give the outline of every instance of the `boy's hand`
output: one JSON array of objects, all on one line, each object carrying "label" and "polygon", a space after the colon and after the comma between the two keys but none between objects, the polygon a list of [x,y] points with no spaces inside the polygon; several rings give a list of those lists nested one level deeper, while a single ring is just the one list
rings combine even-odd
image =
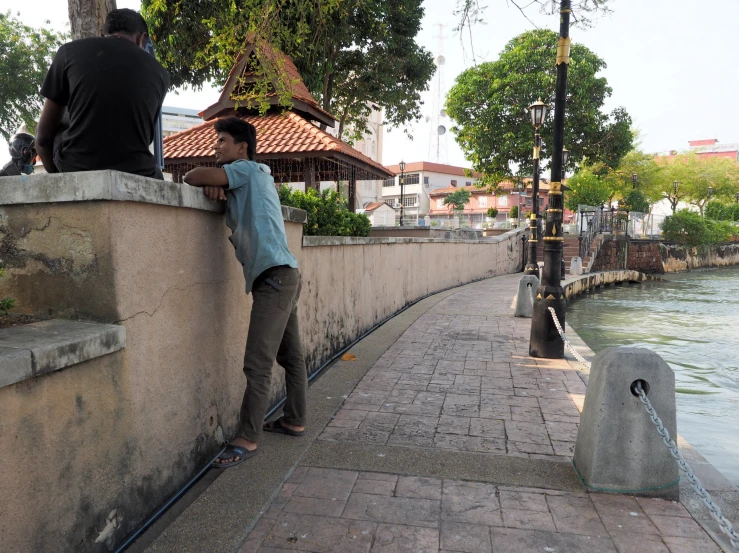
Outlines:
[{"label": "boy's hand", "polygon": [[227,199],[226,195],[223,187],[207,186],[203,188],[206,196],[211,199],[214,200],[226,201]]}]

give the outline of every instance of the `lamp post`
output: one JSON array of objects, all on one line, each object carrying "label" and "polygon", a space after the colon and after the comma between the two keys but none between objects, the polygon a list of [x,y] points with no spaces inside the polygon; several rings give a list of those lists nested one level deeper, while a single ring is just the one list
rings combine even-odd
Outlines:
[{"label": "lamp post", "polygon": [[404,203],[404,176],[405,162],[401,160],[399,166],[401,173],[399,180],[400,187],[401,191],[400,198],[400,222],[399,226],[403,227]]},{"label": "lamp post", "polygon": [[[570,154],[569,150],[563,147],[562,154],[562,183],[564,183],[566,179],[566,169],[569,159]],[[566,275],[566,269],[564,255],[561,255],[561,268],[560,275],[561,279],[565,279]],[[564,220],[562,215],[562,221],[564,225]]]},{"label": "lamp post", "polygon": [[632,173],[631,177],[632,181],[632,189],[636,190],[636,186],[638,181],[638,176],[636,173]]},{"label": "lamp post", "polygon": [[[519,221],[521,216],[521,193],[523,188],[523,184],[520,178],[517,183],[516,187],[518,191],[518,204],[517,221]],[[739,198],[739,193],[737,193],[737,197]]]},{"label": "lamp post", "polygon": [[735,195],[735,202],[738,203],[739,203],[739,193],[738,191]]},{"label": "lamp post", "polygon": [[529,225],[530,232],[528,261],[524,274],[538,276],[539,272],[537,261],[538,227],[538,205],[540,152],[541,142],[540,129],[545,119],[548,106],[539,99],[529,107],[531,114],[532,123],[534,129],[533,168],[532,209]]},{"label": "lamp post", "polygon": [[560,0],[560,35],[558,41],[556,63],[557,73],[554,109],[554,126],[551,168],[552,181],[549,192],[549,208],[547,212],[544,240],[544,268],[541,284],[535,293],[529,351],[531,357],[564,358],[564,342],[560,337],[549,309],[551,307],[560,324],[565,327],[565,297],[561,282],[560,270],[563,253],[563,217],[564,201],[561,181],[555,182],[556,178],[562,175],[567,81],[569,61],[570,45],[569,25],[571,10],[571,0]]}]

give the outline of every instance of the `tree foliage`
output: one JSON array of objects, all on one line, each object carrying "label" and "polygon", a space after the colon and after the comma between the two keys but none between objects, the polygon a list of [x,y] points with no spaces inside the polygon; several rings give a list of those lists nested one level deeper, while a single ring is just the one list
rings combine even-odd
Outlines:
[{"label": "tree foliage", "polygon": [[723,202],[716,200],[714,200],[707,203],[705,209],[705,216],[708,218],[721,221],[732,221],[739,222],[739,202],[729,203]]},{"label": "tree foliage", "polygon": [[[454,128],[458,142],[475,169],[497,181],[514,174],[532,174],[531,150],[533,142],[533,132],[528,107],[539,98],[550,106],[554,103],[556,76],[555,64],[558,34],[548,30],[535,30],[518,35],[506,45],[497,61],[483,63],[460,73],[447,98],[447,111],[457,124]],[[605,78],[596,76],[607,64],[582,44],[572,43],[568,80],[567,117],[564,143],[571,152],[569,163],[573,166],[584,159],[616,167],[632,146],[631,118],[623,108],[618,108],[607,114],[600,110],[612,92]],[[541,152],[542,168],[546,168],[551,152],[551,143],[547,138],[553,136],[553,118],[549,117],[541,129],[543,140]]]},{"label": "tree foliage", "polygon": [[307,214],[307,220],[304,226],[304,233],[308,235],[329,236],[357,236],[364,237],[369,236],[371,224],[366,215],[349,212],[346,202],[342,201],[338,193],[327,189],[319,193],[312,188],[305,192],[292,190],[289,186],[284,185],[278,190],[281,204],[305,210]]},{"label": "tree foliage", "polygon": [[572,211],[577,211],[579,205],[592,206],[599,206],[608,202],[612,195],[612,191],[605,179],[594,171],[592,167],[584,167],[567,181],[566,185],[568,189],[565,195],[565,204],[568,209]]},{"label": "tree foliage", "polygon": [[665,239],[689,246],[703,246],[725,242],[733,235],[737,234],[737,229],[730,223],[723,221],[716,221],[703,217],[697,213],[687,210],[681,210],[667,217],[662,225],[663,235]]},{"label": "tree foliage", "polygon": [[431,54],[415,42],[424,12],[421,0],[296,0],[290,3],[279,0],[143,0],[143,12],[157,41],[157,55],[169,71],[173,86],[190,85],[198,87],[209,81],[222,84],[249,36],[278,48],[292,57],[310,91],[326,111],[333,113],[339,121],[339,135],[346,133],[350,140],[367,132],[367,118],[374,107],[383,108],[386,122],[391,126],[403,125],[420,117],[421,96],[435,70]]},{"label": "tree foliage", "polygon": [[444,205],[446,205],[450,208],[454,210],[460,211],[464,210],[465,206],[468,202],[471,196],[471,192],[464,188],[462,188],[454,192],[448,194],[444,199]]},{"label": "tree foliage", "polygon": [[46,28],[34,28],[24,25],[9,12],[0,13],[0,134],[7,140],[23,122],[31,132],[35,132],[36,121],[42,106],[42,98],[38,93],[54,54],[65,39],[65,34],[56,33]]}]

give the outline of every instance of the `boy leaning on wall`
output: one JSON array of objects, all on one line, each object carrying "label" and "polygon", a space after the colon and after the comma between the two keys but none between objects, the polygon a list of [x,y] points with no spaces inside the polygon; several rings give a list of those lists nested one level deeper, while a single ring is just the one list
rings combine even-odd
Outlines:
[{"label": "boy leaning on wall", "polygon": [[[296,260],[288,248],[280,202],[269,167],[254,161],[257,143],[255,127],[235,116],[215,122],[216,137],[215,152],[218,168],[196,168],[185,174],[184,181],[190,185],[202,187],[209,198],[227,200],[226,223],[232,231],[230,239],[235,249],[236,256],[243,266],[247,293],[252,292],[253,301],[243,368],[248,381],[240,412],[240,421],[236,436],[214,462],[213,466],[223,468],[233,466],[255,455],[262,430],[294,436],[305,435],[307,374],[298,327],[297,304],[301,289],[301,277]],[[275,359],[285,370],[287,396],[283,416],[273,422],[263,423],[268,406],[271,372]]]}]

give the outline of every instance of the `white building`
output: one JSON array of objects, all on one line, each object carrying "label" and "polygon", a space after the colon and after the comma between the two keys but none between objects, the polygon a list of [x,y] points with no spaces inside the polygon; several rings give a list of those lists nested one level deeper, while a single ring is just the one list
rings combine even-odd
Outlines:
[{"label": "white building", "polygon": [[200,116],[198,110],[176,107],[162,106],[162,133],[164,137],[180,132],[201,124],[203,120]]},{"label": "white building", "polygon": [[[468,170],[460,167],[428,162],[414,162],[405,164],[403,193],[404,213],[404,224],[417,224],[418,219],[423,217],[429,213],[430,205],[429,193],[434,190],[451,186],[470,186],[478,180],[479,175],[467,176]],[[382,200],[395,209],[399,218],[401,193],[400,180],[400,169],[399,165],[386,166],[391,171],[397,174],[396,178],[387,180],[382,183]]]},{"label": "white building", "polygon": [[373,227],[382,226],[395,226],[396,216],[394,209],[393,209],[384,202],[374,202],[366,205],[364,209],[360,210],[357,210],[357,213],[364,213],[369,218],[370,223]]}]

